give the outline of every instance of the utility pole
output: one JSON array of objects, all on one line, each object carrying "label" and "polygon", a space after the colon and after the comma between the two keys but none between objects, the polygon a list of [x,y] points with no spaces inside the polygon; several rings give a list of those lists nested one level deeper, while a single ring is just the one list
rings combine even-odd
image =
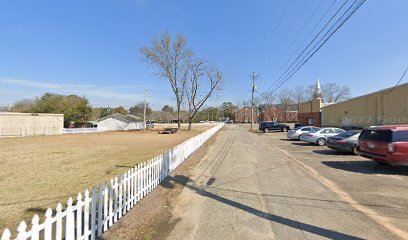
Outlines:
[{"label": "utility pole", "polygon": [[146,115],[147,99],[147,89],[145,89],[144,94],[144,99],[145,97],[144,102],[144,119],[143,117],[144,121],[144,132],[146,128]]},{"label": "utility pole", "polygon": [[256,80],[259,76],[260,75],[255,75],[255,72],[253,72],[251,76],[250,76],[252,80],[252,85],[251,89],[252,93],[251,102],[251,128],[249,129],[253,130],[254,114],[254,93],[256,88],[255,83],[255,78]]}]

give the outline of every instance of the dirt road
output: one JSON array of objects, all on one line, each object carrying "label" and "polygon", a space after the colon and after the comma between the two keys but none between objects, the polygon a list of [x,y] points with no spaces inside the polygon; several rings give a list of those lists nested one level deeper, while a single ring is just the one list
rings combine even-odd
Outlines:
[{"label": "dirt road", "polygon": [[[196,168],[180,195],[172,201],[172,217],[168,224],[175,227],[163,234],[158,233],[156,238],[179,239],[357,239],[397,239],[407,237],[408,196],[406,192],[408,185],[407,169],[383,167],[380,173],[375,163],[356,156],[337,155],[323,147],[319,147],[283,140],[286,136],[282,133],[259,134],[250,132],[246,126],[230,125],[220,135]],[[174,179],[183,179],[183,175]]]}]

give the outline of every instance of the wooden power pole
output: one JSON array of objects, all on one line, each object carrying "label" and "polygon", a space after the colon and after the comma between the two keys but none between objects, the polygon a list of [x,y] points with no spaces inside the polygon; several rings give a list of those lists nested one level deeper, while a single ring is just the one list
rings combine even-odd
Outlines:
[{"label": "wooden power pole", "polygon": [[255,75],[255,72],[252,72],[254,73],[250,76],[252,80],[252,85],[251,89],[252,93],[251,102],[251,130],[253,130],[254,114],[254,93],[256,88],[255,83],[255,79],[260,75]]}]

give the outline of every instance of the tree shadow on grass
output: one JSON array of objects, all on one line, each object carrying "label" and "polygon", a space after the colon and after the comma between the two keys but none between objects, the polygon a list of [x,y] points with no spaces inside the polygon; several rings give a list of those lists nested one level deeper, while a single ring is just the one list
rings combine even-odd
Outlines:
[{"label": "tree shadow on grass", "polygon": [[321,163],[327,166],[340,170],[352,172],[366,174],[378,174],[395,175],[399,175],[408,176],[408,166],[394,166],[379,164],[374,161],[366,160],[368,161],[322,161]]},{"label": "tree shadow on grass", "polygon": [[294,220],[265,212],[259,210],[246,205],[226,198],[207,191],[195,185],[188,177],[182,175],[178,175],[173,177],[169,176],[164,182],[168,181],[163,187],[173,188],[175,184],[181,184],[186,187],[194,191],[201,196],[210,198],[215,200],[219,202],[239,209],[255,216],[290,227],[296,229],[309,232],[320,236],[332,239],[363,239],[358,237],[357,237],[332,230],[323,228]]}]

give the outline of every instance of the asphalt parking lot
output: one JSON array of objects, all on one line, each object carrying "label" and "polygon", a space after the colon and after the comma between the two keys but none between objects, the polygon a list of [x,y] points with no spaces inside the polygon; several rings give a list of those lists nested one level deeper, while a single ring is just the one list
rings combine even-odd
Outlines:
[{"label": "asphalt parking lot", "polygon": [[[256,133],[263,139],[290,157],[297,160],[301,164],[308,168],[315,177],[323,179],[323,182],[328,180],[329,184],[334,185],[334,190],[341,195],[346,195],[352,198],[357,206],[363,206],[365,210],[370,210],[365,214],[372,215],[391,223],[401,229],[408,229],[408,187],[408,167],[400,166],[396,167],[379,164],[373,161],[355,155],[349,154],[339,153],[324,146],[318,146],[295,140],[289,140],[284,132],[273,132],[269,133]],[[302,184],[300,182],[293,184]]]}]

